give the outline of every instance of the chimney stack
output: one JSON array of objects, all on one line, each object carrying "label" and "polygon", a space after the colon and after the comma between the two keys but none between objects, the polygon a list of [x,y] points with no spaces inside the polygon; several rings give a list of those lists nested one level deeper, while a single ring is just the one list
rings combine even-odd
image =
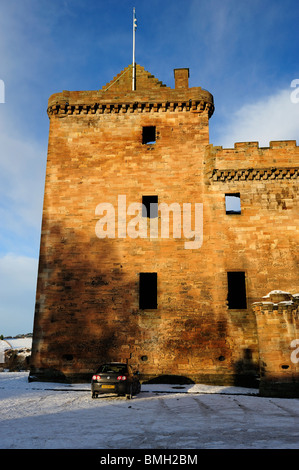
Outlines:
[{"label": "chimney stack", "polygon": [[178,69],[174,69],[175,87],[175,89],[188,89],[189,87],[188,81],[189,77],[189,68],[180,68]]}]

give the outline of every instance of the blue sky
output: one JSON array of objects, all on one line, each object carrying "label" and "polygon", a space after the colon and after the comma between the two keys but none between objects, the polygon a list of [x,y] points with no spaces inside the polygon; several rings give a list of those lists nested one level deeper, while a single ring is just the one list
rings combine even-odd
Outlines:
[{"label": "blue sky", "polygon": [[291,82],[299,78],[298,52],[299,48],[299,2],[295,0],[142,0],[0,0],[0,78],[5,84],[5,102],[0,104],[0,331],[4,336],[32,332],[38,260],[49,121],[46,112],[48,98],[53,93],[65,90],[92,90],[99,89],[132,61],[132,11],[135,6],[138,25],[136,36],[136,61],[169,86],[174,87],[173,68],[190,67],[189,86],[200,86],[210,91],[214,96],[216,110],[210,121],[210,143],[231,148],[236,141],[259,141],[261,146],[268,146],[270,140],[299,140],[299,103],[291,101]]}]

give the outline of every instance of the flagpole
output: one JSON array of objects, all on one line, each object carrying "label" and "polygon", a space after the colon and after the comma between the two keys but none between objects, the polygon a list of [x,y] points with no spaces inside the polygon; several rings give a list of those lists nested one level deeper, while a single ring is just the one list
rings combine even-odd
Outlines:
[{"label": "flagpole", "polygon": [[133,64],[132,83],[132,90],[134,91],[136,88],[136,80],[135,76],[136,72],[135,55],[135,32],[137,25],[136,26],[135,10],[135,6],[133,9]]}]

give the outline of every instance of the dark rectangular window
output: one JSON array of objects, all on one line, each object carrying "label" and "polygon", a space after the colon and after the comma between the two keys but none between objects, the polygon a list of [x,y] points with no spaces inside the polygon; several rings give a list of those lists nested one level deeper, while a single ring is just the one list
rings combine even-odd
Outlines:
[{"label": "dark rectangular window", "polygon": [[228,304],[228,309],[246,309],[247,307],[246,295],[245,272],[227,272],[228,286],[228,298],[227,296]]},{"label": "dark rectangular window", "polygon": [[145,126],[144,128],[143,126],[142,137],[142,143],[145,144],[155,144],[156,142],[156,127],[154,126]]},{"label": "dark rectangular window", "polygon": [[241,214],[241,210],[240,193],[233,193],[229,194],[225,194],[226,214]]},{"label": "dark rectangular window", "polygon": [[143,203],[142,210],[142,217],[154,218],[158,217],[158,196],[153,195],[151,196],[142,196],[142,205]]},{"label": "dark rectangular window", "polygon": [[140,273],[139,284],[139,309],[157,309],[157,273],[152,273],[145,272],[147,273]]}]

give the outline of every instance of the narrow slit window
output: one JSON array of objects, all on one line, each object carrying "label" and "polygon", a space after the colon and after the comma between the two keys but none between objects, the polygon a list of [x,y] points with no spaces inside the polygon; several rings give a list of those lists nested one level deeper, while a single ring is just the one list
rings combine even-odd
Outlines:
[{"label": "narrow slit window", "polygon": [[142,143],[145,144],[149,145],[150,144],[155,144],[156,142],[156,127],[154,126],[144,126],[142,132]]},{"label": "narrow slit window", "polygon": [[139,273],[139,309],[157,309],[157,273],[150,272],[152,273],[145,272],[147,273]]},{"label": "narrow slit window", "polygon": [[228,294],[227,298],[228,302],[228,309],[247,309],[246,293],[245,272],[227,272],[228,288]]},{"label": "narrow slit window", "polygon": [[225,194],[225,200],[226,210],[226,214],[241,214],[241,208],[240,193],[233,193],[229,194]]},{"label": "narrow slit window", "polygon": [[150,195],[148,196],[142,196],[142,217],[155,218],[159,217],[158,216],[158,196],[154,195]]}]

